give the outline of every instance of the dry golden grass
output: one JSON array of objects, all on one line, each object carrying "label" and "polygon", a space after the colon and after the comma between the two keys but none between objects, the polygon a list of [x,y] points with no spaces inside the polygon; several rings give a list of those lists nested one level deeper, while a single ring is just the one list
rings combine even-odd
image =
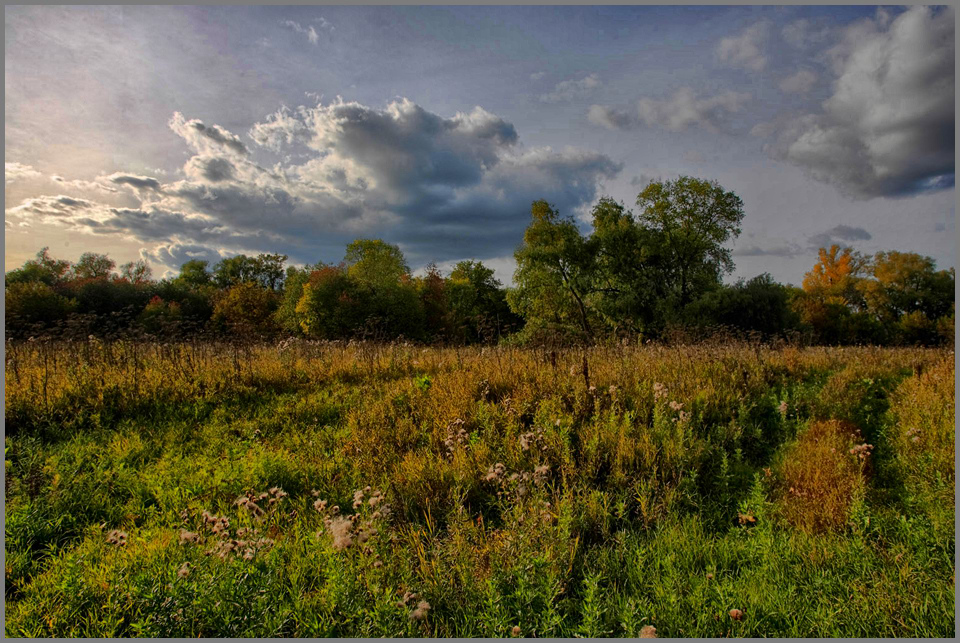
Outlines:
[{"label": "dry golden grass", "polygon": [[813,421],[785,453],[772,472],[777,493],[776,503],[779,515],[791,525],[808,533],[820,533],[843,526],[847,521],[853,500],[865,483],[864,474],[869,456],[869,444],[865,447],[858,428],[850,422],[839,420]]}]

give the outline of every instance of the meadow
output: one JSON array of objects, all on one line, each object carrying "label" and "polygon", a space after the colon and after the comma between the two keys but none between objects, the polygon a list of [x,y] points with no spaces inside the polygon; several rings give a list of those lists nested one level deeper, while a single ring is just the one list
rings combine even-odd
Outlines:
[{"label": "meadow", "polygon": [[99,341],[7,343],[5,370],[5,632],[7,636],[532,636],[703,637],[740,636],[949,637],[955,635],[954,352],[946,349],[846,347],[827,348],[725,343],[678,346],[647,344],[557,350],[496,346],[466,348],[295,340],[272,343]]}]

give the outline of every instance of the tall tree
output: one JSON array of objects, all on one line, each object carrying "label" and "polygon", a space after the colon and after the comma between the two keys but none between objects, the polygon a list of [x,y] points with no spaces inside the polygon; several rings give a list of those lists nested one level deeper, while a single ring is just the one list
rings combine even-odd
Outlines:
[{"label": "tall tree", "polygon": [[515,253],[517,268],[514,279],[518,286],[507,295],[512,309],[534,325],[564,328],[574,325],[589,339],[595,334],[590,318],[595,315],[588,307],[587,297],[592,288],[593,272],[593,253],[573,220],[569,218],[561,218],[558,212],[544,200],[533,202],[531,210],[532,222],[525,231],[523,244]]},{"label": "tall tree", "polygon": [[637,203],[642,209],[638,217],[638,223],[661,235],[661,251],[668,255],[663,276],[666,285],[676,297],[678,306],[683,307],[701,293],[719,284],[722,275],[732,271],[733,265],[730,250],[724,245],[738,236],[744,214],[742,200],[733,192],[724,190],[717,182],[683,176],[673,181],[660,181],[651,183],[637,196]]}]

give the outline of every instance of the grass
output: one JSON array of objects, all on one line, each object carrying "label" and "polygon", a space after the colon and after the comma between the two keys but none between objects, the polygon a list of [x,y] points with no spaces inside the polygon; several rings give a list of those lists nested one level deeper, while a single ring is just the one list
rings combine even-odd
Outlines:
[{"label": "grass", "polygon": [[952,351],[862,348],[763,348],[745,345],[616,347],[556,352],[504,347],[440,348],[394,345],[295,342],[273,345],[102,343],[8,343],[6,371],[5,634],[16,636],[641,636],[742,636],[948,637],[954,635],[954,357]]}]

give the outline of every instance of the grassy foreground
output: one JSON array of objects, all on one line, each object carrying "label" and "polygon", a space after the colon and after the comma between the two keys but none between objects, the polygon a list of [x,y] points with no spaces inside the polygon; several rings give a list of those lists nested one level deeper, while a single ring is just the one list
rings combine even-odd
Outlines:
[{"label": "grassy foreground", "polygon": [[952,636],[954,632],[954,352],[911,349],[773,349],[748,346],[626,347],[558,352],[503,348],[448,348],[290,341],[275,345],[99,343],[25,343],[6,347],[6,635],[17,636],[642,636],[732,636]]}]

